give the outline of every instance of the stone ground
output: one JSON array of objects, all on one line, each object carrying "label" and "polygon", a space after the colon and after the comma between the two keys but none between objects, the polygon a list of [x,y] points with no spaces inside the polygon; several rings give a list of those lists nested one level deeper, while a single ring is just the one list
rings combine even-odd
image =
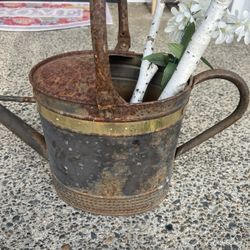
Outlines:
[{"label": "stone ground", "polygon": [[[113,217],[97,216],[77,210],[67,205],[58,198],[52,185],[47,162],[4,127],[0,127],[0,249],[62,249],[115,249],[202,249],[245,250],[250,249],[249,226],[249,176],[250,154],[250,116],[249,109],[243,118],[228,129],[182,156],[176,160],[172,182],[167,198],[160,206],[153,211],[130,217]],[[33,65],[49,56],[69,51],[91,49],[89,28],[77,28],[69,30],[27,33],[0,32],[0,93],[7,95],[31,95],[32,91],[28,81],[28,73]],[[180,138],[180,144],[226,116],[234,109],[238,101],[238,94],[234,86],[222,81],[214,80],[205,83],[193,90],[191,99],[186,113]],[[211,42],[205,56],[216,67],[228,69],[238,73],[250,84],[250,47],[241,43],[216,46]],[[146,5],[130,4],[129,9],[130,26],[132,39],[132,50],[141,52],[145,40],[151,17]],[[10,109],[36,128],[41,129],[35,105],[19,104],[7,104]],[[110,4],[115,24],[108,27],[109,47],[115,47],[117,26],[116,5]],[[157,51],[165,51],[168,39],[163,30],[170,13],[166,12],[157,43]],[[203,71],[207,67],[200,65],[198,71]]]}]

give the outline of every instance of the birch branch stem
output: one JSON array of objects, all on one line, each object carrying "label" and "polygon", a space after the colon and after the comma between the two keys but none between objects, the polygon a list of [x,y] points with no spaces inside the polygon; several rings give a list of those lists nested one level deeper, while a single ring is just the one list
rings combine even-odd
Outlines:
[{"label": "birch branch stem", "polygon": [[232,0],[213,0],[210,5],[206,13],[205,17],[203,21],[194,34],[178,65],[173,75],[163,91],[160,96],[159,100],[167,98],[173,96],[177,94],[184,89],[190,77],[196,69],[200,59],[208,46],[211,39],[211,35],[217,26],[217,21],[221,19],[225,11],[229,6]]},{"label": "birch branch stem", "polygon": [[[143,60],[141,65],[139,77],[135,88],[130,102],[133,103],[138,103],[142,102],[145,93],[148,85],[151,80],[157,71],[158,67],[150,62],[146,60]],[[163,0],[157,0],[157,4],[154,16],[153,17],[150,29],[145,46],[144,50],[143,57],[145,57],[153,53],[155,42],[156,37],[159,29],[161,19],[165,6],[165,1]]]}]

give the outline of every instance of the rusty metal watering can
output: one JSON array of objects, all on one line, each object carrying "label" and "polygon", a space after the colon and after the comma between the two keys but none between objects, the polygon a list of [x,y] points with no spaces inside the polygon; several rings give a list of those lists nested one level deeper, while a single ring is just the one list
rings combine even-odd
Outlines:
[{"label": "rusty metal watering can", "polygon": [[[187,87],[177,96],[165,100],[157,101],[161,88],[159,84],[162,74],[162,69],[157,73],[149,87],[144,102],[139,104],[131,104],[127,102],[131,96],[138,77],[141,60],[141,55],[128,51],[130,44],[127,15],[127,1],[119,0],[119,27],[118,44],[114,51],[108,51],[107,46],[105,11],[105,1],[101,0],[90,1],[91,11],[91,28],[93,51],[72,52],[55,56],[42,61],[31,70],[30,77],[34,92],[34,97],[29,98],[0,96],[2,101],[36,101],[43,126],[44,136],[32,128],[0,104],[0,122],[13,132],[45,158],[49,160],[54,185],[59,196],[67,203],[77,208],[97,214],[112,215],[131,215],[149,210],[157,205],[165,198],[172,173],[172,166],[174,158],[196,146],[228,127],[240,118],[247,108],[249,100],[249,92],[244,80],[234,73],[226,70],[212,70],[201,73],[191,79]],[[184,144],[177,148],[177,143],[185,108],[188,102],[192,87],[206,80],[215,78],[228,80],[238,88],[240,95],[240,100],[237,108],[230,116]]]}]

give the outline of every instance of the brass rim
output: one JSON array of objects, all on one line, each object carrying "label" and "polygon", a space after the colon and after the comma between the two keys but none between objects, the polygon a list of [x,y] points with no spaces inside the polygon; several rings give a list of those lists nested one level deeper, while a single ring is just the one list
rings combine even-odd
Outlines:
[{"label": "brass rim", "polygon": [[50,110],[41,105],[38,105],[38,111],[46,120],[50,122],[57,127],[64,129],[67,129],[73,132],[84,134],[90,134],[110,136],[129,136],[138,135],[156,132],[170,127],[182,118],[183,112],[183,108],[167,116],[162,117],[155,119],[141,121],[129,122],[104,122],[83,120],[78,118],[70,117]]}]

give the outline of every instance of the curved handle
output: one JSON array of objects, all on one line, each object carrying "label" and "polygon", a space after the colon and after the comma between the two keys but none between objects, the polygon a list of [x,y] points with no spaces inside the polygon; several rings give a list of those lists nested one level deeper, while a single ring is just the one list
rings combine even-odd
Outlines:
[{"label": "curved handle", "polygon": [[127,0],[119,0],[118,3],[119,22],[118,41],[118,42],[115,48],[116,51],[128,51],[131,45],[131,41],[129,29],[128,20],[128,11]]},{"label": "curved handle", "polygon": [[184,153],[212,137],[223,130],[231,125],[242,117],[248,106],[249,100],[249,90],[244,80],[237,74],[226,70],[219,69],[215,70],[210,70],[203,72],[199,74],[194,77],[194,85],[198,84],[207,80],[214,79],[222,79],[227,80],[234,84],[239,90],[240,98],[237,108],[235,109],[233,113],[218,123],[197,136],[189,141],[178,147],[176,151],[176,157]]},{"label": "curved handle", "polygon": [[90,5],[91,27],[91,33],[93,50],[96,72],[96,98],[97,104],[100,110],[106,110],[111,108],[115,105],[120,104],[124,104],[125,102],[118,94],[114,89],[112,83],[110,69],[108,48],[107,41],[106,15],[106,0],[90,0]]}]

